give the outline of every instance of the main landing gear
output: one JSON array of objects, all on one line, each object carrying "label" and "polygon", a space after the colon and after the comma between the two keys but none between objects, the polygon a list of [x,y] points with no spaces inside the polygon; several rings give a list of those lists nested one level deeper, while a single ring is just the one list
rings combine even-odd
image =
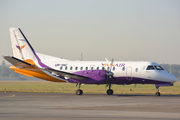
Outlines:
[{"label": "main landing gear", "polygon": [[107,91],[107,95],[113,95],[113,90],[111,88],[111,84],[108,84],[109,88]]},{"label": "main landing gear", "polygon": [[157,86],[156,89],[157,93],[156,91],[155,96],[160,96],[161,95],[159,90],[159,86]]},{"label": "main landing gear", "polygon": [[83,93],[83,91],[79,88],[81,87],[81,83],[77,83],[76,87],[77,86],[78,86],[78,90],[76,92],[77,95],[82,95]]}]

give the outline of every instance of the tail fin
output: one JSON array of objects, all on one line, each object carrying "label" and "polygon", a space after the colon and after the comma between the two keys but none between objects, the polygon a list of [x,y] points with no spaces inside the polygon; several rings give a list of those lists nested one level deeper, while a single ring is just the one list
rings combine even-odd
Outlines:
[{"label": "tail fin", "polygon": [[23,33],[20,29],[21,28],[10,28],[10,34],[12,46],[13,52],[13,56],[19,59],[23,60],[30,59],[34,61],[37,61],[37,56],[34,50],[26,38]]}]

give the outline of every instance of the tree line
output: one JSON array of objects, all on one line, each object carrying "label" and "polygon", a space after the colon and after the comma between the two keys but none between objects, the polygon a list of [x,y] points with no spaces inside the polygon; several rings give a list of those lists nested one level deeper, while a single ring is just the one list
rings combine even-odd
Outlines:
[{"label": "tree line", "polygon": [[[28,80],[32,79],[36,79],[37,78],[29,77],[25,76],[17,73],[10,69],[9,70],[9,66],[6,65],[4,61],[3,61],[0,67],[0,79],[6,78],[13,79],[24,80],[28,79]],[[170,73],[171,73],[178,79],[180,79],[180,65],[176,64],[160,64],[162,67]]]},{"label": "tree line", "polygon": [[180,65],[176,64],[160,64],[162,67],[170,73],[174,75],[179,81],[180,79]]}]

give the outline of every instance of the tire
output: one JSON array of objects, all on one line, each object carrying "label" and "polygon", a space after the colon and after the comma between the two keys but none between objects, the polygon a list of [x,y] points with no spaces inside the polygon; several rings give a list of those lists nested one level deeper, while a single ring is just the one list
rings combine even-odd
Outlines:
[{"label": "tire", "polygon": [[84,92],[80,89],[79,88],[76,92],[76,95],[82,95],[83,93]]},{"label": "tire", "polygon": [[160,96],[161,95],[160,92],[156,92],[155,95],[156,96]]},{"label": "tire", "polygon": [[112,89],[108,89],[107,91],[107,95],[113,95],[113,90]]}]

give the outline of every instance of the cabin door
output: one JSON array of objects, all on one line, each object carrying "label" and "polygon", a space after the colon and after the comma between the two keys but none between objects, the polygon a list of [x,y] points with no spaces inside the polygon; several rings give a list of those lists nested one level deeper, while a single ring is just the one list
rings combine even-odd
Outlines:
[{"label": "cabin door", "polygon": [[127,67],[126,72],[126,79],[128,80],[132,80],[133,79],[132,76],[132,67]]}]

